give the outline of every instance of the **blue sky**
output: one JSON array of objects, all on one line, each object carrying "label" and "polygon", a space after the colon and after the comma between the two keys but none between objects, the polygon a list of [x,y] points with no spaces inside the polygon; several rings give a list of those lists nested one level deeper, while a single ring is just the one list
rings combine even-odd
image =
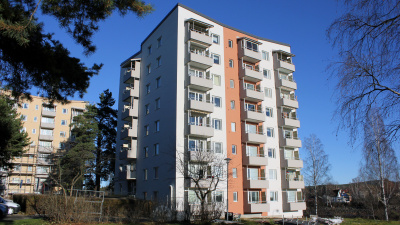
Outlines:
[{"label": "blue sky", "polygon": [[[298,113],[301,123],[299,134],[302,139],[314,133],[321,139],[332,166],[331,174],[335,183],[347,183],[357,176],[361,153],[357,146],[353,149],[348,144],[348,131],[340,131],[336,134],[337,122],[332,119],[335,108],[335,78],[330,78],[326,70],[327,65],[334,59],[336,53],[327,40],[325,33],[331,22],[341,14],[341,8],[337,0],[287,0],[283,1],[257,0],[238,1],[234,0],[203,0],[199,1],[189,0],[182,0],[181,3],[223,23],[258,36],[290,44],[295,55],[294,62],[296,69],[294,77],[298,85],[297,95],[300,107]],[[40,20],[45,22],[45,31],[55,32],[55,38],[59,40],[70,49],[72,55],[80,58],[89,66],[95,63],[105,63],[99,75],[93,78],[84,99],[93,103],[98,101],[99,94],[105,89],[109,89],[114,93],[114,97],[118,99],[119,69],[120,63],[139,50],[141,43],[144,39],[178,2],[174,0],[147,1],[154,5],[155,11],[143,18],[138,18],[133,14],[122,17],[116,14],[106,21],[100,24],[100,30],[94,35],[94,41],[98,48],[95,54],[88,57],[83,56],[83,48],[75,44],[73,40],[61,29],[52,17],[41,17]]]}]

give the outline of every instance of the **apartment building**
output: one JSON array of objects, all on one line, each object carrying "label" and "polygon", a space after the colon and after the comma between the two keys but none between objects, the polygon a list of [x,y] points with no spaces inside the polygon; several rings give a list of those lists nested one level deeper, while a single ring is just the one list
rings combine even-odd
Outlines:
[{"label": "apartment building", "polygon": [[[294,56],[290,51],[290,45],[256,36],[223,24],[181,4],[177,4],[141,44],[141,50],[121,63],[117,146],[120,150],[117,154],[115,182],[115,193],[122,195],[133,195],[138,198],[167,202],[173,205],[189,207],[198,203],[194,194],[195,188],[187,178],[191,176],[189,168],[195,168],[199,162],[191,157],[196,152],[212,152],[214,160],[232,159],[222,168],[225,179],[219,182],[209,201],[228,202],[229,211],[251,216],[301,216],[305,206],[302,194],[304,183],[301,171],[303,164],[299,157],[301,142],[298,137],[298,130],[300,123],[296,115],[298,104],[295,94],[297,87],[294,77],[295,67],[292,60]],[[208,171],[202,171],[205,182],[216,174],[213,168]]]},{"label": "apartment building", "polygon": [[[64,144],[70,136],[70,124],[75,116],[81,114],[85,109],[87,102],[83,101],[72,101],[68,104],[55,103],[51,106],[46,98],[32,96],[32,101],[23,100],[19,106],[15,106],[23,121],[23,130],[27,132],[30,138],[31,144],[26,150],[22,157],[12,159],[13,170],[6,170],[2,169],[1,176],[0,195],[6,195],[16,193],[42,193],[48,189],[47,181],[53,165],[53,160],[59,150],[64,150]],[[5,92],[0,94],[6,94]]]}]

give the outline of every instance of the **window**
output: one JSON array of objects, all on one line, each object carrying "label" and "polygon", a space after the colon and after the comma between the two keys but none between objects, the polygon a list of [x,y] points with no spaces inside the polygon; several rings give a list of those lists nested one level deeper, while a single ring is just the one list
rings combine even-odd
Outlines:
[{"label": "window", "polygon": [[263,74],[266,79],[271,79],[271,71],[267,69],[263,69]]},{"label": "window", "polygon": [[273,117],[273,109],[269,107],[266,107],[266,116],[269,117]]},{"label": "window", "polygon": [[147,175],[148,171],[147,169],[144,169],[143,174],[143,179],[146,180],[148,179],[148,173]]},{"label": "window", "polygon": [[278,201],[278,191],[270,191],[270,201]]},{"label": "window", "polygon": [[147,84],[146,87],[146,94],[149,94],[150,92],[150,84]]},{"label": "window", "polygon": [[156,109],[160,109],[160,98],[157,98],[155,101],[155,103]]},{"label": "window", "polygon": [[65,137],[66,136],[66,132],[62,131],[60,133],[60,137]]},{"label": "window", "polygon": [[236,145],[232,145],[232,154],[236,155],[237,153],[237,146]]},{"label": "window", "polygon": [[269,61],[269,52],[265,51],[262,51],[262,59],[265,60]]},{"label": "window", "polygon": [[158,77],[156,80],[156,88],[160,88],[161,84],[161,77]]},{"label": "window", "polygon": [[[143,198],[144,200],[147,200],[147,192],[143,192]],[[147,171],[147,170],[146,170]],[[146,172],[147,173],[147,172]]]},{"label": "window", "polygon": [[247,179],[250,180],[258,180],[259,178],[259,169],[257,168],[247,168]]},{"label": "window", "polygon": [[264,88],[266,98],[267,97],[272,98],[272,89],[270,88]]},{"label": "window", "polygon": [[65,148],[65,144],[63,143],[59,143],[59,149],[64,149]]},{"label": "window", "polygon": [[222,153],[222,142],[214,142],[214,152],[217,153]]},{"label": "window", "polygon": [[27,103],[23,103],[22,106],[22,108],[27,109],[29,108],[29,104]]},{"label": "window", "polygon": [[67,120],[61,120],[61,125],[67,125]]},{"label": "window", "polygon": [[67,114],[68,113],[68,109],[63,108],[62,111],[63,114]]},{"label": "window", "polygon": [[154,145],[154,155],[159,155],[159,144],[158,143]]},{"label": "window", "polygon": [[223,202],[224,198],[223,197],[223,192],[221,191],[215,191],[213,194],[213,202]]},{"label": "window", "polygon": [[222,130],[222,120],[220,119],[213,119],[213,125],[214,129],[218,130]]},{"label": "window", "polygon": [[188,200],[189,204],[199,204],[201,202],[199,198],[197,197],[196,193],[197,192],[193,190],[189,190],[188,193]]},{"label": "window", "polygon": [[235,109],[235,101],[233,99],[230,103],[231,107],[231,109]]},{"label": "window", "polygon": [[146,147],[148,146],[144,147],[144,158],[147,158],[148,156],[148,147]]},{"label": "window", "polygon": [[260,203],[260,192],[258,191],[248,191],[248,203],[252,204],[253,203]]},{"label": "window", "polygon": [[232,132],[236,132],[236,123],[232,122],[231,123],[231,130]]},{"label": "window", "polygon": [[269,169],[269,179],[272,180],[276,180],[277,178],[277,170],[275,169]]},{"label": "window", "polygon": [[233,48],[233,41],[232,40],[228,40],[228,46],[231,48]]},{"label": "window", "polygon": [[161,56],[156,59],[157,63],[157,67],[160,67],[161,65]]},{"label": "window", "polygon": [[43,106],[43,110],[45,111],[56,112],[55,107],[51,106]]},{"label": "window", "polygon": [[31,183],[31,179],[27,178],[26,183],[30,184]]},{"label": "window", "polygon": [[233,168],[232,171],[232,176],[233,178],[237,178],[237,168]]},{"label": "window", "polygon": [[212,37],[213,43],[218,44],[219,44],[219,35],[215,34],[212,34]]},{"label": "window", "polygon": [[268,157],[271,158],[276,158],[276,153],[274,148],[268,148]]},{"label": "window", "polygon": [[234,67],[234,63],[233,60],[229,60],[229,67],[232,68]]},{"label": "window", "polygon": [[230,82],[230,88],[234,88],[235,87],[234,82],[235,81],[231,79]]},{"label": "window", "polygon": [[32,166],[28,166],[28,171],[31,172],[32,170]]},{"label": "window", "polygon": [[39,105],[35,105],[35,110],[38,110],[39,109]]},{"label": "window", "polygon": [[40,129],[40,134],[43,135],[53,136],[53,130],[49,129]]},{"label": "window", "polygon": [[150,113],[150,108],[149,104],[146,104],[145,107],[145,113],[146,115]]},{"label": "window", "polygon": [[148,48],[148,54],[149,56],[152,52],[152,48],[151,44]]},{"label": "window", "polygon": [[21,171],[21,165],[17,165],[14,167],[14,171]]},{"label": "window", "polygon": [[147,65],[147,74],[150,74],[151,72],[151,64]]},{"label": "window", "polygon": [[[54,118],[44,117],[42,117],[41,120],[42,123],[49,123],[54,124],[55,120],[54,122]],[[65,122],[66,124],[66,119]]]},{"label": "window", "polygon": [[274,137],[274,129],[270,127],[267,127],[267,137]]},{"label": "window", "polygon": [[23,121],[27,121],[27,115],[21,115],[21,120]]},{"label": "window", "polygon": [[145,132],[145,136],[148,136],[149,134],[149,126],[147,125],[144,126]]},{"label": "window", "polygon": [[158,120],[159,121],[155,121],[155,132],[159,132],[160,130],[160,121]]},{"label": "window", "polygon": [[238,192],[233,192],[233,202],[238,202]]},{"label": "window", "polygon": [[216,96],[213,96],[213,101],[215,106],[218,107],[222,107],[222,105],[221,98]]},{"label": "window", "polygon": [[159,37],[157,40],[157,48],[161,47],[162,43],[162,37]]},{"label": "window", "polygon": [[32,121],[37,122],[37,117],[34,117],[34,120]]},{"label": "window", "polygon": [[214,62],[214,64],[220,64],[220,56],[216,54],[214,54],[212,55]]},{"label": "window", "polygon": [[[153,201],[154,199],[157,203],[158,195],[158,191],[154,191],[153,194]],[[157,179],[158,179],[158,178],[157,177]]]},{"label": "window", "polygon": [[258,44],[248,41],[246,41],[246,48],[253,51],[258,52]]},{"label": "window", "polygon": [[154,167],[153,170],[154,168],[154,179],[158,179],[159,178],[158,173],[158,167]]},{"label": "window", "polygon": [[32,129],[32,134],[36,134],[36,129]]},{"label": "window", "polygon": [[221,86],[221,76],[219,75],[215,75],[214,73],[213,77],[213,81],[214,85],[219,86]]}]

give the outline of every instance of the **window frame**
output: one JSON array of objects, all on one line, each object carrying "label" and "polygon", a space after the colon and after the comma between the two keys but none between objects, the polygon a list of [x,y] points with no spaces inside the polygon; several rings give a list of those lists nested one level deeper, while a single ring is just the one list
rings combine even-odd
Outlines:
[{"label": "window frame", "polygon": [[233,41],[229,39],[228,42],[228,46],[229,48],[233,48]]},{"label": "window frame", "polygon": [[[218,44],[219,46],[220,42],[220,35],[218,35],[214,33],[212,33],[211,37],[212,35],[212,43],[214,44]],[[215,37],[217,41],[215,43],[215,39],[214,39]]]},{"label": "window frame", "polygon": [[236,155],[237,153],[237,145],[232,144],[232,154]]},{"label": "window frame", "polygon": [[212,54],[214,64],[220,65],[221,63],[221,56],[217,54],[213,53]]},{"label": "window frame", "polygon": [[229,61],[229,66],[230,68],[234,68],[234,62],[231,58]]},{"label": "window frame", "polygon": [[274,133],[274,128],[272,127],[267,127],[266,134],[267,137],[269,137],[273,138],[275,136]]}]

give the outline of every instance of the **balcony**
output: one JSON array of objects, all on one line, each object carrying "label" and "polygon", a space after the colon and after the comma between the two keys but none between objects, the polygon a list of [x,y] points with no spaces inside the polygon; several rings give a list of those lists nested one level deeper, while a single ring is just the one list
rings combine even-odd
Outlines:
[{"label": "balcony", "polygon": [[37,160],[37,164],[42,165],[48,165],[52,164],[52,160],[47,158],[38,158]]},{"label": "balcony", "polygon": [[55,128],[55,124],[53,123],[51,123],[41,122],[40,126],[42,127],[40,128],[54,129]]},{"label": "balcony", "polygon": [[283,158],[283,160],[282,167],[289,168],[303,168],[303,161],[298,158],[293,157],[289,158]]},{"label": "balcony", "polygon": [[56,111],[42,110],[42,116],[49,117],[55,117],[56,115]]},{"label": "balcony", "polygon": [[138,117],[138,100],[136,99],[134,99],[133,106],[127,105],[124,106],[124,110],[121,115],[121,118],[126,121],[131,121],[132,119],[132,117]]},{"label": "balcony", "polygon": [[279,120],[279,125],[281,126],[295,128],[299,128],[300,126],[300,122],[296,117],[292,117],[287,114],[282,114],[282,116]]},{"label": "balcony", "polygon": [[242,89],[240,94],[242,99],[244,98],[246,101],[259,102],[264,100],[264,93],[259,90],[246,89]]},{"label": "balcony", "polygon": [[297,89],[297,85],[296,82],[290,80],[282,79],[277,79],[277,87],[286,87],[290,89],[296,90]]},{"label": "balcony", "polygon": [[210,149],[198,149],[194,150],[189,150],[189,157],[191,161],[208,161],[215,156],[213,151]]},{"label": "balcony", "polygon": [[203,91],[207,91],[213,88],[213,81],[210,79],[204,77],[200,77],[191,75],[189,75],[189,82],[188,84],[196,89]]},{"label": "balcony", "polygon": [[279,102],[279,106],[283,106],[291,108],[295,108],[295,109],[299,108],[299,107],[297,99],[298,98],[292,97],[289,98],[283,97],[282,96]]},{"label": "balcony", "polygon": [[294,197],[293,194],[290,196],[292,196],[289,202],[288,197],[288,192],[284,193],[283,192],[282,198],[283,196],[283,211],[294,211],[305,210],[306,208],[306,203],[302,194],[302,192],[293,191],[291,191],[292,193],[295,192],[295,193]]},{"label": "balcony", "polygon": [[205,70],[213,66],[214,62],[213,58],[211,58],[209,54],[198,54],[193,51],[192,51],[188,53],[188,61],[192,66]]},{"label": "balcony", "polygon": [[297,137],[289,136],[285,136],[281,135],[280,142],[280,146],[282,147],[286,147],[301,148],[302,146],[302,142]]},{"label": "balcony", "polygon": [[44,135],[40,134],[39,136],[39,140],[49,141],[53,141],[54,140],[54,136],[52,135]]},{"label": "balcony", "polygon": [[188,135],[199,137],[209,138],[214,136],[214,129],[210,126],[205,126],[190,125],[189,123],[188,131]]},{"label": "balcony", "polygon": [[266,202],[258,201],[260,202],[248,202],[247,198],[245,199],[246,203],[244,205],[244,212],[247,213],[257,213],[266,212],[270,212],[270,204],[269,204]]},{"label": "balcony", "polygon": [[256,82],[255,83],[263,80],[263,75],[261,71],[252,69],[247,67],[242,65],[242,67],[239,72],[239,74],[240,78],[244,78],[244,80],[252,82]]},{"label": "balcony", "polygon": [[53,148],[52,147],[38,146],[38,152],[43,153],[52,153],[53,152]]},{"label": "balcony", "polygon": [[137,178],[137,176],[136,171],[134,171],[128,170],[126,174],[127,175],[126,178],[128,180],[133,180]]},{"label": "balcony", "polygon": [[189,109],[194,110],[196,110],[208,113],[212,113],[214,109],[214,105],[210,102],[204,101],[200,101],[189,99]]},{"label": "balcony", "polygon": [[124,102],[131,102],[131,98],[136,97],[140,96],[139,95],[139,89],[137,88],[131,88],[133,89],[125,90],[123,93],[122,98]]},{"label": "balcony", "polygon": [[244,61],[247,61],[252,63],[256,63],[260,61],[261,61],[262,57],[260,51],[259,53],[258,49],[253,49],[246,47],[246,43],[248,42],[243,40],[238,43],[240,43],[238,52],[239,54],[239,58],[243,58]]},{"label": "balcony", "polygon": [[137,140],[131,140],[131,144],[128,148],[128,144],[123,144],[123,146],[121,146],[121,150],[119,154],[120,161],[121,160],[125,160],[136,159],[137,157]]},{"label": "balcony", "polygon": [[212,40],[211,36],[208,35],[208,33],[202,30],[196,29],[190,29],[188,33],[188,38],[190,41],[194,41],[201,44],[206,46],[208,47],[212,45]]},{"label": "balcony", "polygon": [[130,140],[132,138],[137,137],[137,131],[136,127],[134,128],[124,129],[121,133],[121,140]]},{"label": "balcony", "polygon": [[259,155],[255,156],[251,155],[249,155],[243,158],[243,164],[246,165],[263,166],[267,166],[268,164],[268,158],[264,155]]},{"label": "balcony", "polygon": [[284,71],[287,72],[291,73],[295,71],[295,65],[293,65],[290,61],[282,60],[277,60],[276,64],[279,69]]},{"label": "balcony", "polygon": [[287,73],[293,73],[295,70],[295,66],[294,66],[292,61],[292,57],[294,57],[294,54],[280,50],[276,51],[273,51],[274,67],[279,69],[279,70],[284,72]]},{"label": "balcony", "polygon": [[289,174],[287,174],[285,179],[282,180],[282,189],[304,189],[305,187],[304,180],[302,175],[292,176]]},{"label": "balcony", "polygon": [[126,70],[123,77],[123,82],[127,84],[133,84],[135,80],[135,78],[139,79],[140,77],[140,69],[130,68],[128,69],[126,69]]},{"label": "balcony", "polygon": [[244,180],[243,188],[253,188],[257,189],[264,188],[269,188],[269,181],[265,178],[261,178],[261,177],[258,179],[252,179]]},{"label": "balcony", "polygon": [[243,142],[251,143],[256,144],[262,144],[266,143],[267,138],[262,131],[261,125],[258,129],[258,132],[248,132],[246,129],[246,125],[243,125],[242,132]]},{"label": "balcony", "polygon": [[264,113],[260,110],[255,110],[253,111],[249,109],[246,110],[244,109],[242,110],[241,119],[243,120],[256,123],[264,122],[266,117]]}]

